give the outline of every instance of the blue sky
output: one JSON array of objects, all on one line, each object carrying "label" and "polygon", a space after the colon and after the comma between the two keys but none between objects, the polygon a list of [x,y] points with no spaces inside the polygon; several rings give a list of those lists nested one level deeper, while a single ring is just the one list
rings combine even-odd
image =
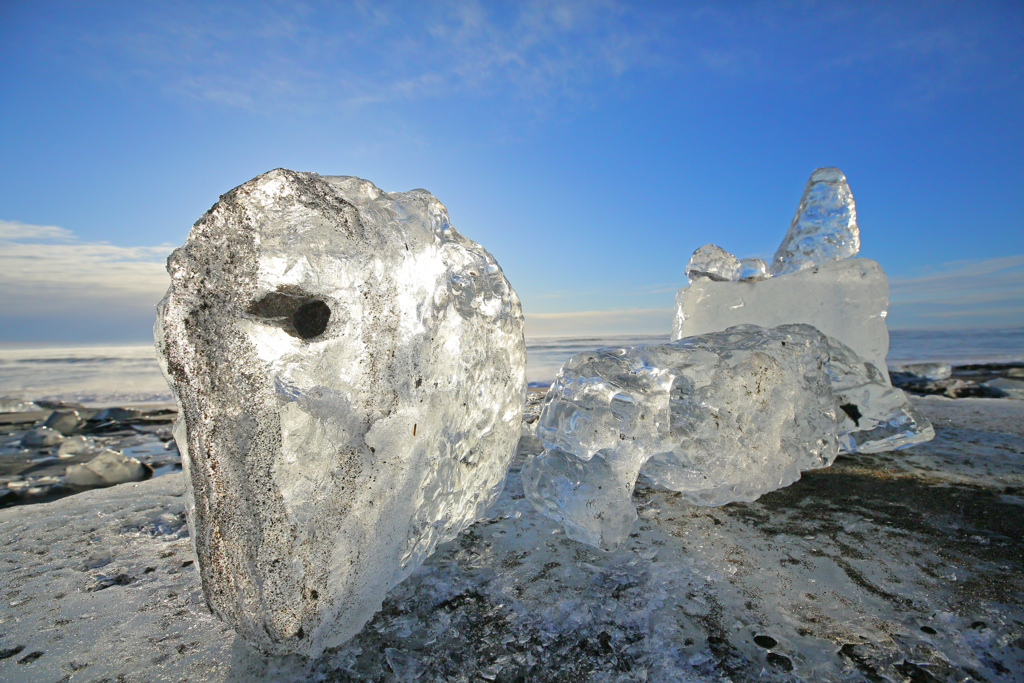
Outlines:
[{"label": "blue sky", "polygon": [[1020,166],[1024,145],[1024,5],[1019,2],[606,2],[307,3],[213,2],[1,2],[0,10],[0,343],[135,342],[149,338],[154,305],[167,285],[162,260],[220,194],[273,167],[366,177],[385,190],[428,189],[446,204],[455,227],[493,252],[523,301],[528,335],[666,332],[670,330],[673,298],[692,250],[710,241],[738,255],[770,257],[786,232],[810,171],[836,165],[845,171],[857,202],[863,255],[880,261],[891,280],[893,328],[1024,326],[1024,228]]}]

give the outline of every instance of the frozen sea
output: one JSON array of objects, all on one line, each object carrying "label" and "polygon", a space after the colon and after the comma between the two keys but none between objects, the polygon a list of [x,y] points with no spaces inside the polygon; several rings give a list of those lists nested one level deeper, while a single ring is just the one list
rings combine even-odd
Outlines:
[{"label": "frozen sea", "polygon": [[[0,348],[0,397],[74,401],[89,405],[133,405],[173,402],[172,397],[157,365],[152,345]],[[890,350],[887,361],[891,365],[913,362],[938,361],[956,364],[1024,361],[1024,328],[910,331],[890,331]],[[532,338],[527,341],[527,380],[535,384],[547,384],[553,379],[564,360],[578,352],[601,347],[661,343],[670,338],[666,335],[630,335]]]}]

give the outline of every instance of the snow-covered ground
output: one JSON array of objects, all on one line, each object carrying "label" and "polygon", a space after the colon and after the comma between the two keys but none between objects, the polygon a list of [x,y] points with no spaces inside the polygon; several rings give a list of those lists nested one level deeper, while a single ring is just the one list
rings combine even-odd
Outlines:
[{"label": "snow-covered ground", "polygon": [[931,680],[1024,680],[1024,403],[1006,399],[913,398],[937,428],[934,442],[895,453],[843,456],[829,469],[807,473],[800,482],[750,503],[698,509],[681,503],[675,494],[638,485],[640,520],[631,539],[611,554],[568,540],[555,524],[535,513],[523,498],[518,469],[535,440],[525,436],[504,492],[488,518],[443,547],[390,595],[381,611],[356,638],[312,663],[260,660],[206,609],[183,518],[181,474],[84,493],[46,504],[0,510],[0,680],[13,681],[418,680],[422,681]]}]

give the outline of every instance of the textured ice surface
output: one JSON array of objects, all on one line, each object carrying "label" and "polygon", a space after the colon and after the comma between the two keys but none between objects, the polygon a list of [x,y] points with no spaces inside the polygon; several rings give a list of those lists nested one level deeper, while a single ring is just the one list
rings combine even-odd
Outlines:
[{"label": "textured ice surface", "polygon": [[352,177],[328,177],[277,169],[230,191],[193,226],[186,243],[168,259],[172,285],[158,309],[155,337],[162,367],[179,403],[181,417],[175,429],[191,498],[189,519],[206,597],[214,611],[263,652],[314,655],[353,636],[378,609],[386,591],[407,576],[437,545],[471,524],[496,497],[519,435],[525,388],[525,356],[519,300],[490,254],[451,228],[445,207],[426,190],[386,194],[367,181]]},{"label": "textured ice surface", "polygon": [[949,363],[937,362],[927,362],[923,363],[913,363],[894,366],[893,370],[910,374],[924,379],[936,381],[950,378],[952,374],[952,367]]},{"label": "textured ice surface", "polygon": [[748,257],[740,260],[740,268],[737,279],[742,280],[762,280],[768,277],[767,270],[767,264],[763,259],[756,257]]},{"label": "textured ice surface", "polygon": [[707,278],[717,281],[732,281],[738,279],[741,268],[741,262],[733,255],[718,246],[709,243],[695,250],[687,265],[685,271],[690,283],[700,278]]},{"label": "textured ice surface", "polygon": [[841,449],[850,452],[873,453],[900,448],[932,440],[935,433],[931,424],[909,400],[903,391],[890,385],[887,377],[873,364],[856,355],[852,349],[836,339],[828,338],[828,362],[826,367],[836,399]]},{"label": "textured ice surface", "polygon": [[751,324],[769,327],[793,323],[809,323],[828,336],[839,340],[876,367],[888,383],[885,361],[889,338],[885,320],[888,304],[888,286],[885,274],[877,262],[863,258],[850,258],[760,281],[738,282],[719,282],[701,279],[679,290],[676,297],[676,312],[673,330],[673,339],[720,331],[735,325]]},{"label": "textured ice surface", "polygon": [[604,349],[578,354],[567,360],[550,391],[536,430],[546,450],[528,460],[523,477],[527,497],[538,510],[562,523],[569,537],[610,550],[630,534],[636,515],[631,498],[639,471],[661,486],[680,492],[685,500],[699,505],[718,505],[734,501],[749,501],[798,479],[802,470],[829,466],[839,450],[834,395],[824,367],[828,344],[818,330],[806,325],[792,325],[771,329],[743,326],[660,345]]},{"label": "textured ice surface", "polygon": [[859,251],[860,244],[854,200],[845,176],[838,168],[818,168],[812,173],[788,232],[775,254],[769,269],[770,274],[774,276],[792,272],[855,256]]}]

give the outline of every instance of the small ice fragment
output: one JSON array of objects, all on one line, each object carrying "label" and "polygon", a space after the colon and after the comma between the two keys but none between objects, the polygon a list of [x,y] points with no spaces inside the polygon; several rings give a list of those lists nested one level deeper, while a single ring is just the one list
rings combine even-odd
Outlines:
[{"label": "small ice fragment", "polygon": [[854,200],[845,176],[838,168],[818,168],[812,173],[786,236],[773,257],[769,270],[771,276],[781,275],[856,256],[859,251],[860,244]]},{"label": "small ice fragment", "polygon": [[394,648],[385,648],[385,658],[396,677],[402,683],[406,683],[418,680],[424,672],[425,668],[422,662],[413,654]]},{"label": "small ice fragment", "polygon": [[60,444],[57,455],[61,458],[69,458],[77,455],[90,453],[90,452],[102,450],[102,447],[95,441],[85,436],[75,435],[64,439]]},{"label": "small ice fragment", "polygon": [[748,257],[740,260],[740,268],[737,279],[740,281],[750,281],[763,280],[768,277],[767,271],[768,267],[766,262],[762,259],[757,257]]},{"label": "small ice fragment", "polygon": [[41,411],[44,409],[33,402],[14,397],[0,397],[0,413],[9,413],[30,412]]},{"label": "small ice fragment", "polygon": [[84,422],[81,417],[80,413],[76,410],[54,410],[50,414],[42,425],[55,430],[66,436],[77,430]]},{"label": "small ice fragment", "polygon": [[715,281],[733,281],[737,279],[741,267],[740,262],[735,256],[715,245],[709,243],[695,250],[688,263],[685,271],[690,283],[700,278],[708,278]]},{"label": "small ice fragment", "polygon": [[50,447],[61,443],[64,437],[60,432],[45,426],[40,426],[25,433],[21,441],[22,445],[27,448],[35,448]]},{"label": "small ice fragment", "polygon": [[101,454],[84,464],[71,465],[66,469],[65,482],[71,486],[81,488],[91,488],[109,486],[127,482],[142,481],[152,476],[152,468],[134,458],[129,458],[118,452],[111,450],[104,450]]},{"label": "small ice fragment", "polygon": [[939,381],[950,378],[952,374],[952,368],[950,364],[938,362],[931,362],[927,363],[914,363],[899,365],[892,368],[894,371],[906,373],[929,380],[935,381]]}]

